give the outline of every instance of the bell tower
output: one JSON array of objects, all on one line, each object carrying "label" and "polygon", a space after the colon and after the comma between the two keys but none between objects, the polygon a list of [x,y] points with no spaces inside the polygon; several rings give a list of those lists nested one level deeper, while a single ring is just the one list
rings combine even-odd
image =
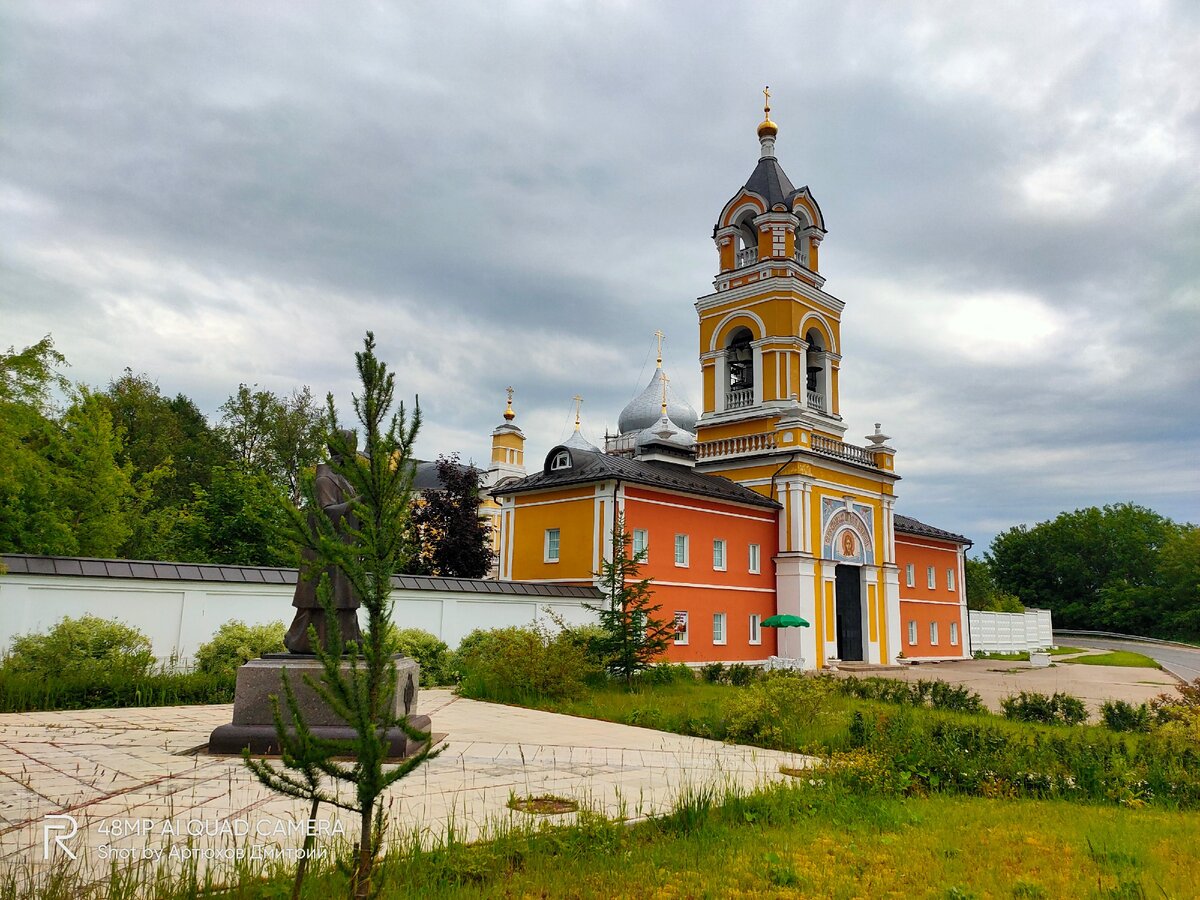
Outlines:
[{"label": "bell tower", "polygon": [[776,158],[777,125],[771,119],[769,88],[765,92],[764,117],[756,130],[761,154],[751,175],[724,206],[713,229],[719,266],[712,292],[696,300],[700,331],[699,355],[703,378],[703,409],[696,426],[696,471],[724,476],[780,502],[778,551],[774,556],[778,612],[802,616],[812,627],[781,630],[781,655],[803,658],[807,669],[837,659],[890,664],[902,649],[893,521],[895,451],[877,425],[866,447],[846,442],[839,396],[844,302],[825,291],[818,250],[826,232],[823,214],[807,185],[796,189]]}]

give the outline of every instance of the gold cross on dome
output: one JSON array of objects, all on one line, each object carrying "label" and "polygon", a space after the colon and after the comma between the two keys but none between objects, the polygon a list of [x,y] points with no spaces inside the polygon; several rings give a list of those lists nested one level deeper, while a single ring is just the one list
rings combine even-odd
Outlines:
[{"label": "gold cross on dome", "polygon": [[669,379],[665,372],[662,376],[662,414],[665,418],[667,414],[667,390]]},{"label": "gold cross on dome", "polygon": [[583,399],[578,393],[572,398],[576,405],[576,411],[575,422],[576,430],[578,430],[580,423],[580,412]]},{"label": "gold cross on dome", "polygon": [[657,340],[657,363],[659,368],[661,368],[662,360],[662,344],[666,334],[660,329],[654,333]]},{"label": "gold cross on dome", "polygon": [[764,112],[769,114],[770,110],[769,101],[770,97],[769,86],[765,86],[763,91],[764,95]]},{"label": "gold cross on dome", "polygon": [[505,388],[510,405],[514,395],[514,389],[511,385]]}]

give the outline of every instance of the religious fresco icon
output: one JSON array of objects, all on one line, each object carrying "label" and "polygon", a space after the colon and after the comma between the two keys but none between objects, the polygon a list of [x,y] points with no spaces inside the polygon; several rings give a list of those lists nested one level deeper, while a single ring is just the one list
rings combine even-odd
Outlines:
[{"label": "religious fresco icon", "polygon": [[823,520],[822,535],[823,557],[845,563],[874,565],[873,529],[874,510],[868,505],[846,500],[841,501],[831,498],[823,498],[822,507]]}]

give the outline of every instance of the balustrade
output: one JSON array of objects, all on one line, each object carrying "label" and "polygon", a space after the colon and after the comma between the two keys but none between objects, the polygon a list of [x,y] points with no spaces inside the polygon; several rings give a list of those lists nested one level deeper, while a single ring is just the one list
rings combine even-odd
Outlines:
[{"label": "balustrade", "polygon": [[733,410],[747,408],[753,405],[753,388],[728,391],[726,395],[725,410]]}]

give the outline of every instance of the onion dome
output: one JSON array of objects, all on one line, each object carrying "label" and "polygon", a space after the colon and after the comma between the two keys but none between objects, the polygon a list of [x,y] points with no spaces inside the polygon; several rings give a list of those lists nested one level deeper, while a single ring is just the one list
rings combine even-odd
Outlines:
[{"label": "onion dome", "polygon": [[677,426],[665,412],[654,425],[643,430],[637,437],[636,446],[640,449],[652,444],[666,444],[683,448],[692,448],[696,442],[693,435]]},{"label": "onion dome", "polygon": [[764,89],[764,119],[759,125],[757,131],[760,140],[766,137],[775,137],[778,132],[778,127],[770,118],[770,112],[769,99],[769,86]]},{"label": "onion dome", "polygon": [[573,449],[595,452],[600,452],[599,448],[584,438],[580,430],[581,420],[580,407],[584,399],[577,395],[573,398],[576,404],[576,410],[574,431],[568,440],[562,443],[561,446]]},{"label": "onion dome", "polygon": [[659,359],[659,365],[644,390],[626,405],[620,414],[618,421],[618,429],[621,434],[642,431],[657,424],[661,416],[661,404],[665,386],[667,399],[667,416],[678,428],[691,433],[695,432],[698,415],[694,408],[685,400],[677,396],[666,382],[666,378]]}]

